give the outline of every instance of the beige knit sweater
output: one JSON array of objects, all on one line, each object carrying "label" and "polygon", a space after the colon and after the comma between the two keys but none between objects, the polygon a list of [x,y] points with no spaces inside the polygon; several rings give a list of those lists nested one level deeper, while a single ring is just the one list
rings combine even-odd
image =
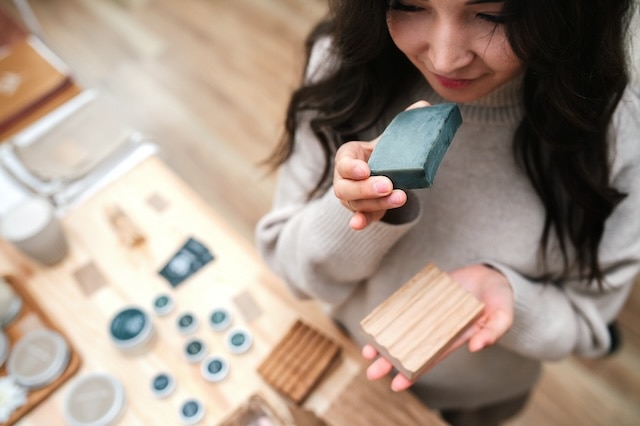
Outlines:
[{"label": "beige knit sweater", "polygon": [[[413,388],[431,408],[461,408],[481,406],[524,394],[535,384],[542,361],[557,360],[572,354],[590,357],[603,355],[609,347],[608,323],[615,318],[625,301],[640,265],[640,91],[629,88],[617,110],[612,128],[613,183],[620,190],[629,194],[608,220],[600,254],[608,285],[602,293],[589,283],[569,279],[559,288],[534,279],[540,272],[537,253],[544,218],[543,207],[523,171],[516,165],[512,151],[512,135],[523,113],[519,95],[519,81],[513,81],[478,102],[460,105],[463,121],[441,165],[432,188],[410,191],[408,204],[395,213],[395,223],[377,222],[362,231],[354,231],[347,225],[352,214],[338,202],[328,182],[325,194],[310,201],[306,198],[321,174],[323,163],[320,145],[305,122],[297,131],[294,154],[281,168],[273,208],[260,221],[256,230],[257,245],[267,263],[299,297],[315,298],[327,304],[333,316],[344,325],[358,343],[364,343],[359,331],[359,321],[430,261],[445,271],[481,262],[490,264],[505,274],[513,288],[515,300],[514,326],[495,345],[471,355],[465,345],[423,376]],[[417,99],[425,99],[435,104],[444,101],[424,83],[397,104],[390,106],[384,122],[362,139],[375,137],[394,115]],[[309,76],[327,64],[327,43],[320,43],[314,51]],[[551,260],[551,268],[561,268],[558,256]]]}]

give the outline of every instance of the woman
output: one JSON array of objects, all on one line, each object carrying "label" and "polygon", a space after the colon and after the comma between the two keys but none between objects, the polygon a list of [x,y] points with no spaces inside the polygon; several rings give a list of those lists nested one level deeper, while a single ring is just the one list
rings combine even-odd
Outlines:
[{"label": "woman", "polygon": [[[398,374],[391,383],[396,391],[409,387],[431,408],[439,409],[445,419],[454,424],[496,424],[521,410],[539,374],[541,362],[575,354],[592,357],[604,355],[612,343],[607,327],[622,307],[640,267],[640,141],[640,95],[629,83],[625,54],[626,34],[632,6],[632,0],[595,1],[587,5],[579,0],[426,0],[332,1],[332,18],[318,26],[308,40],[310,54],[305,82],[294,94],[289,105],[285,138],[271,160],[281,168],[273,209],[257,224],[256,237],[263,257],[299,297],[315,298],[327,304],[334,318],[362,345],[359,321],[429,262],[435,263],[487,305],[481,318],[432,369],[413,383]],[[418,100],[458,103],[464,120],[442,162],[432,189],[407,191],[395,189],[386,177],[370,176],[367,161],[378,136],[395,115]],[[391,372],[390,362],[378,357],[368,369],[372,380]],[[371,361],[378,355],[367,345],[362,352]]]}]

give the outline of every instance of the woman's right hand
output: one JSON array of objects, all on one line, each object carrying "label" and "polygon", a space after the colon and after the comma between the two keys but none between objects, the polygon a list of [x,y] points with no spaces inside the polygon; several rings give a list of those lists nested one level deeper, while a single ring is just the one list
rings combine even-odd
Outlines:
[{"label": "woman's right hand", "polygon": [[[355,230],[362,230],[373,222],[381,220],[385,214],[387,210],[403,206],[407,200],[407,194],[402,190],[393,188],[393,184],[389,178],[382,176],[371,176],[368,161],[380,137],[370,142],[355,141],[343,144],[336,153],[333,183],[334,193],[344,206],[354,213],[350,221],[351,228]],[[425,101],[419,101],[406,108],[411,109],[431,105]]]},{"label": "woman's right hand", "polygon": [[362,230],[373,222],[381,219],[388,209],[400,207],[406,203],[407,197],[405,192],[398,189],[394,190],[391,180],[384,176],[371,176],[369,167],[367,162],[378,140],[368,142],[354,141],[343,144],[336,153],[333,181],[334,193],[343,205],[354,213],[349,223],[353,230]]}]

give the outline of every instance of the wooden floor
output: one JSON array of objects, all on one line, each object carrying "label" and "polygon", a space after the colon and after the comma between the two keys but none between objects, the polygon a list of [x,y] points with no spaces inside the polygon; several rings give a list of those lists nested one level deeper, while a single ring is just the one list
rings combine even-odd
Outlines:
[{"label": "wooden floor", "polygon": [[[247,239],[252,240],[255,223],[270,206],[275,180],[257,165],[272,149],[280,134],[284,107],[301,71],[302,40],[311,27],[327,10],[323,0],[30,0],[48,44],[74,71],[76,80],[84,87],[99,89],[113,100],[128,123],[154,139],[161,148],[160,156]],[[606,359],[588,362],[572,359],[548,365],[528,409],[510,425],[640,425],[640,290],[637,285],[620,318],[625,343],[621,352]],[[0,4],[14,11],[11,0],[0,0]]]}]

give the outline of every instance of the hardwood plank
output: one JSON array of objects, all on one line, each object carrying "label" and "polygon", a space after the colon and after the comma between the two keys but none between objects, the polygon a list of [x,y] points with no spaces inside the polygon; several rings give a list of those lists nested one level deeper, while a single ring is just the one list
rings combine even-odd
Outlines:
[{"label": "hardwood plank", "polygon": [[354,377],[342,393],[321,417],[329,424],[334,425],[364,426],[375,425],[431,426],[442,426],[447,424],[433,413],[425,411],[423,406],[414,399],[407,401],[400,401],[400,393],[388,394],[383,391],[390,383],[385,380],[378,381],[372,386],[363,372]]}]

